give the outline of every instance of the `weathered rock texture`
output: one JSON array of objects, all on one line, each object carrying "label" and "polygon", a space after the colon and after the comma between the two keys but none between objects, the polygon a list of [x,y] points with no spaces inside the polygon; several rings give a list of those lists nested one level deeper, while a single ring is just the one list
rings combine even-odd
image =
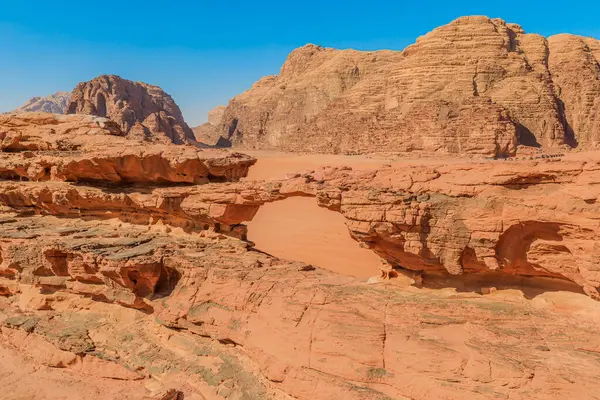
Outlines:
[{"label": "weathered rock texture", "polygon": [[598,40],[570,35],[558,35],[547,39],[539,35],[526,33],[517,25],[483,17],[463,17],[432,31],[401,52],[391,51],[362,52],[351,50],[337,50],[310,45],[294,50],[283,65],[280,74],[263,78],[249,90],[233,98],[226,109],[220,131],[236,145],[242,147],[327,152],[439,152],[496,155],[513,155],[517,144],[553,147],[564,145],[595,147],[600,137],[600,74]]},{"label": "weathered rock texture", "polygon": [[[319,205],[343,213],[352,236],[373,250],[394,267],[453,275],[483,273],[554,277],[574,282],[592,296],[597,297],[600,248],[598,241],[600,230],[600,158],[597,153],[573,154],[570,158],[512,162],[489,162],[432,166],[408,165],[404,168],[383,168],[376,171],[358,172],[343,168],[332,168],[282,181],[226,183],[206,183],[217,181],[236,180],[245,174],[254,160],[243,155],[196,150],[190,147],[172,146],[168,149],[120,150],[114,152],[105,145],[105,152],[49,157],[34,152],[14,153],[0,161],[0,172],[7,181],[0,182],[0,203],[16,212],[100,219],[118,218],[125,222],[140,224],[162,223],[191,232],[210,229],[243,238],[246,232],[243,222],[251,220],[262,204],[292,196],[316,196]],[[164,187],[125,187],[118,190],[107,190],[90,184],[150,183]],[[178,183],[205,183],[198,185],[173,187]],[[104,134],[106,138],[128,140]]]},{"label": "weathered rock texture", "polygon": [[[240,179],[255,159],[216,150],[202,152],[187,146],[127,146],[127,138],[115,137],[113,132],[102,132],[92,117],[56,117],[45,113],[30,117],[33,121],[49,123],[44,118],[82,119],[93,127],[74,135],[67,127],[71,139],[60,135],[60,124],[53,126],[55,145],[34,135],[40,128],[28,129],[26,134],[11,132],[9,126],[2,142],[5,150],[34,150],[14,152],[0,160],[0,173],[7,181],[0,182],[0,203],[16,211],[100,219],[119,218],[123,221],[144,224],[160,222],[192,232],[214,227],[221,232],[244,236],[242,223],[251,219],[262,204],[292,196],[316,196],[319,204],[344,215],[352,236],[374,250],[392,265],[414,270],[445,271],[452,275],[474,272],[489,272],[557,277],[573,281],[595,297],[599,285],[597,260],[600,248],[597,244],[600,222],[600,159],[597,153],[586,153],[584,161],[574,154],[570,158],[512,162],[490,162],[431,166],[410,165],[405,168],[383,168],[376,171],[362,172],[333,168],[287,180],[270,182],[205,183]],[[132,187],[109,191],[80,183],[149,183],[172,187]],[[9,116],[3,125],[22,123]],[[205,184],[173,187],[176,183]],[[32,147],[23,137],[33,141],[37,147]]]},{"label": "weathered rock texture", "polygon": [[226,147],[231,145],[230,141],[223,135],[219,128],[220,124],[221,124],[226,107],[224,106],[217,106],[208,113],[208,122],[193,128],[194,135],[197,141],[211,146]]},{"label": "weathered rock texture", "polygon": [[[0,349],[16,352],[27,362],[36,365],[37,377],[52,368],[67,371],[51,385],[27,384],[27,375],[3,374],[0,379],[9,394],[35,388],[27,398],[57,398],[42,394],[85,380],[92,397],[102,382],[104,399],[119,399],[116,386],[133,399],[159,399],[173,387],[190,399],[382,399],[503,398],[592,399],[600,384],[596,371],[598,349],[597,322],[581,314],[543,302],[517,302],[479,295],[409,290],[383,284],[369,285],[304,265],[277,260],[260,253],[247,250],[243,242],[219,236],[206,237],[174,235],[127,224],[107,223],[44,216],[4,218],[0,223],[1,276],[4,298],[0,296]],[[0,358],[0,370],[6,370],[5,358]]]},{"label": "weathered rock texture", "polygon": [[[362,172],[344,168],[327,168],[278,181],[235,181],[246,173],[254,158],[222,151],[200,151],[190,146],[152,145],[126,137],[114,120],[82,115],[27,114],[0,118],[1,159],[0,195],[0,382],[8,399],[102,398],[161,399],[371,399],[592,399],[600,387],[597,368],[600,340],[596,334],[600,304],[581,296],[572,303],[554,306],[548,293],[538,301],[475,294],[483,284],[500,288],[519,285],[529,297],[551,290],[583,290],[597,297],[600,211],[600,154],[593,153],[572,154],[561,160],[413,165]],[[250,220],[262,204],[294,196],[314,196],[319,205],[344,214],[352,236],[395,267],[423,271],[422,286],[453,285],[460,291],[402,288],[386,282],[367,284],[301,263],[280,260],[254,249],[245,240],[242,222]]]},{"label": "weathered rock texture", "polygon": [[91,182],[120,184],[151,183],[155,184],[202,183],[212,181],[235,180],[246,175],[249,168],[256,160],[238,153],[216,150],[200,150],[191,146],[177,146],[146,143],[126,137],[115,122],[105,118],[86,115],[57,115],[41,113],[28,114],[0,116],[0,149],[5,152],[0,160],[0,178],[24,181],[52,181]]},{"label": "weathered rock texture", "polygon": [[141,139],[182,144],[194,139],[194,134],[184,120],[181,111],[170,96],[157,86],[126,80],[114,75],[104,75],[87,82],[80,83],[73,91],[66,110],[66,114],[87,114],[102,117],[106,117],[118,123],[121,129],[126,135]]},{"label": "weathered rock texture", "polygon": [[64,114],[71,95],[69,92],[57,92],[57,93],[43,97],[33,97],[20,107],[10,112],[11,113],[41,112],[60,114]]},{"label": "weathered rock texture", "polygon": [[224,113],[226,109],[226,106],[218,106],[214,108],[208,113],[208,123],[214,126],[215,126],[219,125],[222,121]]}]

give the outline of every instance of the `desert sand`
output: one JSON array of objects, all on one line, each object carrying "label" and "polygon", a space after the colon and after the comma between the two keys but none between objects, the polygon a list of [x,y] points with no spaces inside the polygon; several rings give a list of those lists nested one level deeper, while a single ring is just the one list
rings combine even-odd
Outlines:
[{"label": "desert sand", "polygon": [[324,268],[334,272],[363,279],[376,275],[381,262],[381,258],[371,251],[360,247],[358,243],[350,237],[342,215],[338,213],[319,207],[312,198],[302,197],[296,197],[264,205],[258,212],[253,221],[248,223],[248,239],[256,244],[256,248],[280,258],[300,261]]},{"label": "desert sand", "polygon": [[[263,205],[252,221],[248,222],[248,239],[255,243],[256,248],[280,258],[305,262],[345,275],[366,279],[379,273],[381,258],[371,251],[360,247],[358,242],[351,238],[343,217],[338,213],[319,207],[312,198],[297,197]],[[247,180],[258,180],[283,179],[288,175],[307,170],[312,170],[325,165],[334,166],[349,166],[355,169],[371,170],[393,161],[384,157],[354,156],[315,154],[299,154],[271,151],[245,151],[258,159],[257,163],[250,169]]]},{"label": "desert sand", "polygon": [[397,163],[398,159],[388,156],[360,155],[352,156],[344,155],[322,154],[309,154],[293,153],[274,151],[260,151],[244,150],[243,153],[255,157],[258,161],[250,170],[246,180],[269,180],[282,179],[291,174],[299,173],[306,170],[313,170],[325,166],[348,166],[354,169],[370,170],[375,169],[384,164]]}]

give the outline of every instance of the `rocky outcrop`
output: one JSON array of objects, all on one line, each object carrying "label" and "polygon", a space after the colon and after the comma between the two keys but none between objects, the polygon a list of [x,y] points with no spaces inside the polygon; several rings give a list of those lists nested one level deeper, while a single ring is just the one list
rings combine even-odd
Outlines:
[{"label": "rocky outcrop", "polygon": [[282,67],[279,75],[262,78],[249,90],[233,98],[226,109],[220,131],[238,147],[263,148],[332,153],[407,152],[431,152],[496,155],[513,155],[518,144],[549,147],[568,146],[595,147],[599,136],[598,108],[600,103],[598,51],[599,41],[565,34],[547,39],[537,34],[527,34],[517,25],[483,17],[463,17],[432,31],[401,52],[389,51],[362,52],[351,50],[337,50],[308,45],[293,51]]},{"label": "rocky outcrop", "polygon": [[[199,150],[191,146],[156,145],[126,137],[117,123],[105,118],[83,115],[24,114],[0,117],[1,161],[0,178],[0,383],[10,398],[68,398],[74,389],[87,398],[151,400],[182,399],[362,399],[505,398],[588,398],[600,388],[597,372],[597,320],[600,304],[582,296],[556,306],[549,291],[582,291],[597,298],[600,156],[596,153],[572,153],[564,157],[521,161],[443,161],[357,171],[347,168],[325,168],[276,181],[240,181],[255,159],[221,150]],[[387,261],[387,274],[412,270],[412,282],[425,288],[403,287],[395,280],[360,282],[303,263],[280,260],[255,249],[245,238],[244,221],[251,220],[261,205],[293,196],[312,196],[319,205],[342,214],[353,237]],[[494,290],[516,287],[536,301],[494,294]],[[456,290],[430,290],[437,286]]]},{"label": "rocky outcrop", "polygon": [[172,98],[159,87],[140,82],[134,82],[112,75],[103,75],[92,80],[78,84],[73,91],[66,110],[66,114],[86,114],[108,118],[117,123],[126,135],[140,139],[180,144],[194,140],[194,134],[184,120],[181,111]]},{"label": "rocky outcrop", "polygon": [[214,108],[208,113],[208,123],[214,126],[215,126],[219,125],[222,121],[224,113],[226,109],[226,106],[218,106]]},{"label": "rocky outcrop", "polygon": [[195,134],[196,141],[212,146],[223,147],[229,147],[232,143],[222,135],[219,129],[220,124],[221,124],[226,107],[224,106],[217,106],[208,113],[208,122],[193,128],[194,136]]},{"label": "rocky outcrop", "polygon": [[600,142],[600,72],[599,55],[600,41],[598,40],[571,35],[556,35],[548,39],[549,50],[548,67],[555,83],[560,106],[564,113],[564,120],[567,139],[575,146],[597,146]]},{"label": "rocky outcrop", "polygon": [[191,146],[177,146],[145,143],[126,137],[115,122],[104,118],[85,115],[58,115],[39,113],[31,113],[15,116],[0,116],[0,149],[6,153],[0,160],[0,178],[24,181],[49,181],[92,182],[118,184],[162,184],[205,183],[211,181],[236,180],[246,175],[249,167],[257,160],[241,154],[217,150],[200,150]]},{"label": "rocky outcrop", "polygon": [[[101,220],[117,218],[124,222],[146,225],[159,223],[182,229],[186,232],[200,232],[208,229],[244,239],[247,230],[243,223],[252,219],[262,204],[295,196],[315,196],[319,205],[341,213],[346,219],[351,235],[380,256],[393,268],[420,271],[449,279],[455,276],[472,275],[501,280],[506,276],[543,276],[573,282],[591,296],[598,297],[598,246],[600,179],[600,159],[597,153],[579,153],[560,159],[553,158],[514,162],[491,161],[432,166],[408,165],[401,169],[390,168],[362,172],[344,168],[331,168],[280,181],[253,181],[234,183],[213,183],[217,181],[235,180],[245,174],[254,160],[246,156],[224,153],[220,159],[211,151],[206,152],[213,158],[202,159],[204,152],[182,148],[174,153],[154,151],[151,146],[145,153],[92,154],[92,164],[83,155],[60,162],[37,156],[10,157],[0,168],[6,181],[0,183],[0,203],[14,212],[89,218]],[[93,186],[104,183],[137,183],[152,183],[163,187],[125,187],[112,192]],[[197,183],[192,186],[173,186],[178,183]]]},{"label": "rocky outcrop", "polygon": [[71,95],[71,93],[65,92],[57,92],[57,93],[43,97],[33,97],[20,107],[10,112],[18,114],[28,112],[42,112],[60,114],[64,114]]},{"label": "rocky outcrop", "polygon": [[[18,352],[20,359],[37,366],[37,374],[69,371],[50,385],[37,387],[29,398],[42,398],[50,390],[71,390],[84,380],[90,392],[103,385],[102,398],[112,400],[127,392],[131,399],[164,399],[167,392],[180,392],[187,398],[316,399],[375,399],[490,398],[530,399],[533,393],[540,398],[585,398],[600,386],[595,367],[599,345],[596,323],[578,311],[581,303],[566,309],[547,302],[518,302],[467,293],[416,291],[382,283],[369,286],[307,265],[283,261],[247,249],[245,243],[218,235],[184,236],[134,225],[45,216],[4,218],[0,223],[1,254],[0,283],[5,297],[0,296],[0,350]],[[0,375],[9,393],[23,393],[28,374]]]},{"label": "rocky outcrop", "polygon": [[[498,163],[498,161],[442,164],[437,166],[407,165],[401,169],[387,168],[363,172],[332,168],[277,183],[271,183],[253,196],[247,196],[253,190],[246,186],[243,195],[230,199],[247,211],[248,205],[299,195],[316,196],[319,205],[343,213],[352,236],[386,260],[392,268],[413,270],[450,280],[452,276],[480,276],[493,281],[502,281],[506,275],[551,277],[570,281],[578,285],[590,296],[599,298],[598,270],[600,215],[599,201],[600,191],[598,170],[600,161],[597,153],[581,153],[567,158]],[[236,206],[228,205],[230,215],[235,215]],[[227,221],[233,225],[242,221],[232,218]]]}]

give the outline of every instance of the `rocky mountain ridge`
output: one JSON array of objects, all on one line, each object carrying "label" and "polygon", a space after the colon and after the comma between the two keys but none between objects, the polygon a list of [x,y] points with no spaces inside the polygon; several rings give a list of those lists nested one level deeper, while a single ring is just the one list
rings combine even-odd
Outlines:
[{"label": "rocky mountain ridge", "polygon": [[337,50],[310,45],[294,50],[283,65],[280,74],[263,78],[247,91],[235,97],[229,102],[220,127],[220,135],[238,147],[331,153],[407,152],[434,152],[504,156],[514,155],[517,145],[559,147],[595,148],[600,138],[600,66],[598,62],[600,40],[570,35],[557,35],[549,38],[525,33],[520,26],[485,17],[462,17],[423,36],[402,51],[373,51]]},{"label": "rocky mountain ridge", "polygon": [[20,107],[10,112],[11,113],[39,112],[43,112],[59,114],[63,114],[67,108],[67,104],[70,98],[71,94],[70,92],[59,92],[43,97],[33,97]]}]

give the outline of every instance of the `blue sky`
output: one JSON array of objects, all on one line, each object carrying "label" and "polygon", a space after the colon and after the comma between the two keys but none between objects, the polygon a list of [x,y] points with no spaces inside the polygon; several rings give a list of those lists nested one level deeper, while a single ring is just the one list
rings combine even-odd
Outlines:
[{"label": "blue sky", "polygon": [[16,108],[32,96],[71,90],[79,82],[107,73],[158,85],[174,97],[191,126],[205,121],[208,110],[250,87],[261,76],[277,73],[288,53],[296,47],[309,43],[338,48],[375,49],[403,49],[421,35],[462,15],[487,15],[520,24],[528,32],[547,36],[558,33],[572,33],[600,38],[600,1],[576,0],[567,2],[541,1],[500,2],[482,1],[410,1],[350,0],[210,1],[103,0],[97,1],[0,0],[0,112]]}]

